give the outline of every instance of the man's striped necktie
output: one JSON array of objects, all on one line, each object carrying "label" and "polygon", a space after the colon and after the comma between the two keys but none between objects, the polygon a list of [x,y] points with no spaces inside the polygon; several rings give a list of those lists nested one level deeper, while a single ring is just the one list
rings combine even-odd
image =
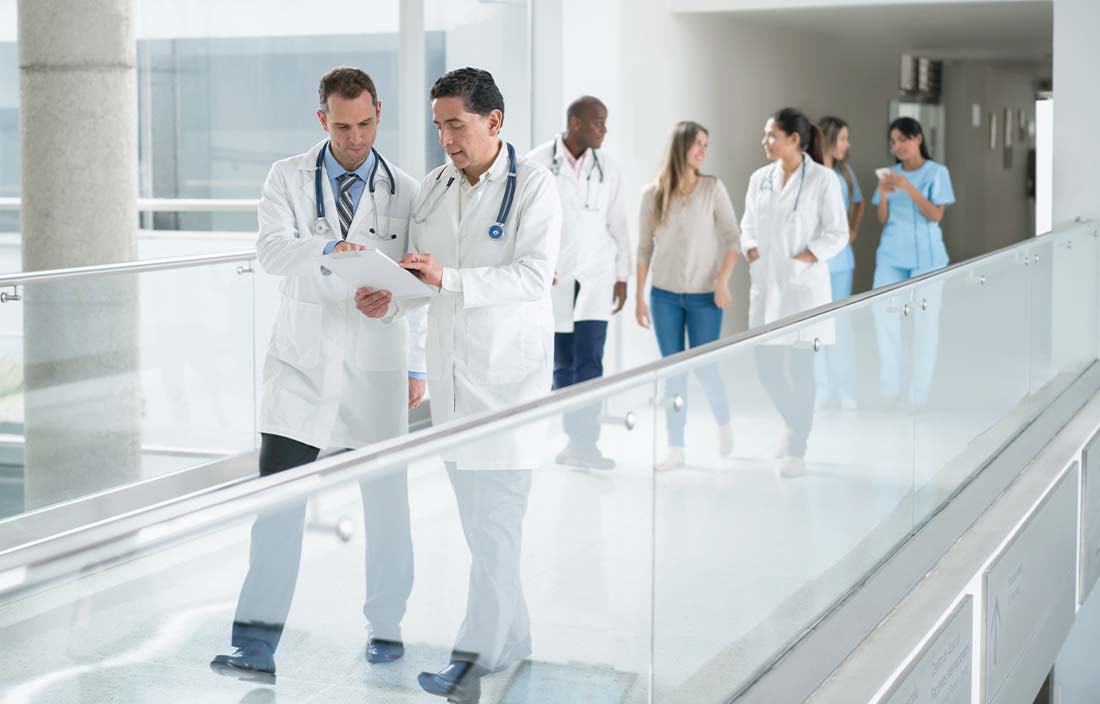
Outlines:
[{"label": "man's striped necktie", "polygon": [[352,186],[356,183],[358,176],[354,173],[346,173],[337,177],[340,192],[337,203],[337,209],[341,225],[342,237],[346,240],[354,214],[354,207],[350,191]]}]

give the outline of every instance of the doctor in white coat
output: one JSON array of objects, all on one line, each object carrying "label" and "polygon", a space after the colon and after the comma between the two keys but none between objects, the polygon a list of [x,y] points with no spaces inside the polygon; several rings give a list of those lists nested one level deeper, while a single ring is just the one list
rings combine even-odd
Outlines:
[{"label": "doctor in white coat", "polygon": [[[274,163],[266,180],[259,206],[258,261],[267,273],[282,276],[280,305],[265,361],[262,381],[260,475],[268,475],[314,461],[322,448],[356,448],[408,432],[408,410],[418,405],[425,391],[424,308],[403,312],[386,291],[353,290],[321,266],[322,254],[376,247],[398,260],[406,251],[411,209],[420,185],[373,149],[382,105],[370,76],[359,69],[339,66],[320,80],[318,119],[329,137],[305,153]],[[305,502],[258,516],[253,528],[250,564],[234,619],[232,641],[236,654],[217,656],[210,665],[216,672],[245,679],[267,680],[275,675],[274,656],[292,600],[300,558]],[[366,599],[363,611],[368,621],[366,658],[373,663],[389,662],[403,655],[400,626],[414,577],[406,479],[403,471],[362,482],[362,494],[366,534]]]},{"label": "doctor in white coat", "polygon": [[[401,263],[441,292],[431,300],[428,318],[427,357],[432,416],[435,425],[482,412],[502,409],[550,393],[553,323],[550,292],[562,225],[561,207],[551,173],[516,154],[514,147],[499,137],[504,118],[504,99],[488,71],[464,67],[440,77],[431,90],[433,119],[450,163],[432,170],[423,181],[410,235],[412,252]],[[472,562],[466,615],[453,648],[450,664],[439,673],[423,672],[418,678],[423,689],[454,702],[478,702],[481,677],[519,662],[530,653],[529,621],[521,585],[520,562],[522,527],[533,470],[542,463],[546,427],[527,427],[489,436],[485,442],[468,444],[444,455]]]},{"label": "doctor in white coat", "polygon": [[[627,282],[633,265],[622,188],[622,177],[616,161],[600,149],[606,134],[607,108],[594,96],[581,96],[567,108],[567,131],[528,153],[528,159],[549,169],[555,177],[563,212],[562,241],[552,293],[555,321],[554,390],[601,377],[609,319],[623,308],[627,294]],[[566,415],[563,420],[570,444],[556,457],[559,464],[598,469],[613,469],[615,462],[598,451],[600,405],[596,405]]]},{"label": "doctor in white coat", "polygon": [[[750,329],[829,303],[832,299],[828,260],[842,250],[848,241],[848,223],[839,183],[834,173],[820,163],[823,139],[817,127],[799,110],[785,107],[767,120],[762,144],[771,163],[751,174],[741,226],[742,251],[750,263]],[[814,342],[825,346],[834,343],[835,331],[831,320],[803,327],[789,338],[758,346],[755,357],[764,384],[787,427],[780,452],[783,476],[800,476],[804,471],[804,461],[815,403]]]}]

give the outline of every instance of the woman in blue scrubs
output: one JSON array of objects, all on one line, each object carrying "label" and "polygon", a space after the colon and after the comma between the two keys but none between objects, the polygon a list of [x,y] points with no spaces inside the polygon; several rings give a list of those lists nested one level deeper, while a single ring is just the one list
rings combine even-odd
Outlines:
[{"label": "woman in blue scrubs", "polygon": [[[855,240],[864,212],[863,196],[854,171],[848,161],[850,146],[850,132],[848,124],[841,118],[829,116],[820,119],[818,125],[824,138],[823,165],[833,169],[838,177],[849,227],[849,242],[839,254],[828,260],[833,301],[849,297],[852,293],[855,260],[851,245]],[[824,348],[816,360],[817,399],[819,407],[829,407],[837,403],[846,410],[856,409],[856,398],[853,342],[849,315],[842,315],[837,318],[836,341],[834,345]]]},{"label": "woman in blue scrubs", "polygon": [[[940,225],[946,209],[955,199],[948,169],[931,159],[920,124],[914,118],[902,117],[891,123],[888,133],[889,146],[897,162],[879,181],[872,203],[877,207],[878,220],[884,227],[877,253],[873,284],[876,289],[945,267],[949,262]],[[914,366],[905,405],[918,408],[926,403],[935,361],[938,330],[938,296],[926,309],[923,305],[914,327]],[[881,393],[887,404],[892,405],[901,398],[902,367],[901,360],[901,316],[882,305],[875,308],[876,328],[879,348]]]}]

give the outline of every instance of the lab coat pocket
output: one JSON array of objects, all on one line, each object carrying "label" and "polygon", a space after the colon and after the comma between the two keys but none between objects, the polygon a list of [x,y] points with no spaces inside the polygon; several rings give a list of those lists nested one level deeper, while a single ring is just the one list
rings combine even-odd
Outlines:
[{"label": "lab coat pocket", "polygon": [[299,369],[313,369],[320,365],[321,355],[322,309],[319,304],[309,303],[283,296],[280,305],[272,335],[269,351],[272,355]]},{"label": "lab coat pocket", "polygon": [[494,384],[519,382],[545,364],[546,352],[542,347],[538,326],[524,319],[524,311],[522,307],[507,305],[470,309],[467,314],[467,328],[468,372],[475,382]]},{"label": "lab coat pocket", "polygon": [[791,258],[791,274],[790,279],[792,283],[797,286],[808,286],[811,282],[811,271],[816,263],[810,263]]},{"label": "lab coat pocket", "polygon": [[355,311],[362,319],[357,323],[354,363],[357,368],[366,371],[397,371],[404,369],[407,343],[407,323],[403,320],[385,322],[369,319]]},{"label": "lab coat pocket", "polygon": [[761,258],[759,257],[754,261],[749,262],[748,269],[750,280],[750,289],[759,289],[763,288],[764,284],[762,277],[764,273],[761,263]]}]

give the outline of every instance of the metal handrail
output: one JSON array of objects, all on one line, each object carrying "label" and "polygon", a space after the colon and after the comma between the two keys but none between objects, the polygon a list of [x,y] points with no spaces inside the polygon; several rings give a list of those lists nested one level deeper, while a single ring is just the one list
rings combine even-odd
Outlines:
[{"label": "metal handrail", "polygon": [[[234,212],[249,213],[255,212],[259,199],[211,199],[137,198],[137,212]],[[0,211],[17,211],[21,209],[21,197],[5,197],[0,199]]]},{"label": "metal handrail", "polygon": [[156,532],[156,539],[138,541],[134,551],[171,539],[177,533],[187,533],[260,510],[274,503],[304,497],[323,487],[345,482],[374,470],[380,471],[443,446],[459,434],[476,437],[485,432],[501,432],[552,413],[586,405],[619,391],[638,386],[648,378],[654,381],[668,371],[700,356],[823,317],[839,309],[851,307],[960,270],[977,267],[991,259],[1018,250],[1025,251],[1047,237],[1062,239],[1086,229],[1095,237],[1100,235],[1094,223],[1079,221],[1069,226],[921,276],[832,303],[667,358],[555,392],[550,395],[505,409],[470,416],[424,432],[380,442],[358,450],[193,497],[186,496],[109,519],[0,553],[0,573],[28,565],[42,565],[156,526],[165,528]]},{"label": "metal handrail", "polygon": [[4,274],[0,274],[0,288],[48,281],[71,280],[111,275],[141,273],[238,262],[247,262],[255,260],[257,254],[253,249],[219,254],[198,255],[183,257],[153,259],[92,266]]}]

